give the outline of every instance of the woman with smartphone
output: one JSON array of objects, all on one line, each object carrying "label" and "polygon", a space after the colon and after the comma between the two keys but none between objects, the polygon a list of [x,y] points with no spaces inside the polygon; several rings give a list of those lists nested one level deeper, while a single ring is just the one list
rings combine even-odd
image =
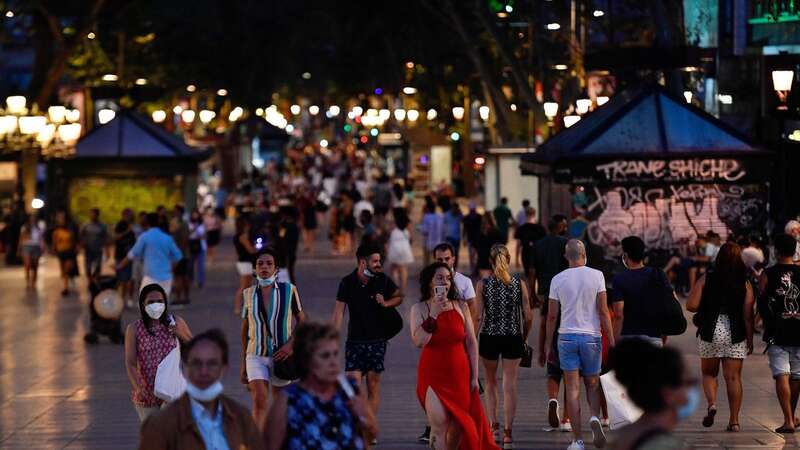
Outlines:
[{"label": "woman with smartphone", "polygon": [[431,431],[430,442],[431,448],[456,448],[474,450],[497,449],[483,411],[478,390],[478,346],[469,309],[465,303],[457,299],[452,270],[445,263],[434,263],[425,268],[420,275],[421,302],[412,306],[409,319],[412,339],[416,346],[423,348],[418,368],[417,397],[427,415]]}]

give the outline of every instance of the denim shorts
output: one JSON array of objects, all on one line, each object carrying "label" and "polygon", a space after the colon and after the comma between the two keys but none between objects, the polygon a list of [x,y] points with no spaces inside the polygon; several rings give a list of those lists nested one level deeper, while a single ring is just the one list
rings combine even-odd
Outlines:
[{"label": "denim shorts", "polygon": [[785,375],[790,375],[791,380],[800,380],[800,347],[772,345],[770,345],[768,351],[769,364],[774,378]]},{"label": "denim shorts", "polygon": [[601,371],[602,353],[602,341],[601,337],[581,334],[560,334],[558,344],[558,351],[561,369],[565,371],[574,371],[579,370],[581,376],[595,376],[599,375]]}]

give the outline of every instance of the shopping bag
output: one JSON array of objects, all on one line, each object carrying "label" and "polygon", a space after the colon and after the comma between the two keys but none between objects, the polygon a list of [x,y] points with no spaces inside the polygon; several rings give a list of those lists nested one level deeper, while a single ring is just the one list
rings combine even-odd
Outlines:
[{"label": "shopping bag", "polygon": [[175,401],[185,392],[186,386],[186,381],[181,370],[181,361],[180,344],[178,341],[177,344],[159,364],[157,369],[154,386],[154,392],[155,396],[169,403]]},{"label": "shopping bag", "polygon": [[602,387],[606,400],[609,418],[609,428],[613,430],[617,429],[634,422],[642,415],[643,411],[636,406],[628,397],[626,389],[619,382],[616,378],[613,370],[600,377]]}]

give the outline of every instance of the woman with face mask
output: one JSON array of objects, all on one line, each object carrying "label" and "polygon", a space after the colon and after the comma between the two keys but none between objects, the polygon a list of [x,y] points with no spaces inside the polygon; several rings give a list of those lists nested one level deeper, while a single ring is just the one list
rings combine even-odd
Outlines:
[{"label": "woman with face mask", "polygon": [[689,448],[684,442],[672,433],[679,423],[689,418],[698,407],[701,397],[697,380],[690,377],[680,353],[671,347],[660,348],[642,339],[632,338],[620,342],[614,349],[611,356],[617,379],[624,386],[631,401],[643,410],[643,415],[635,422],[614,433],[615,439],[611,445],[612,450],[673,450]]},{"label": "woman with face mask", "polygon": [[281,391],[270,409],[267,421],[266,448],[270,450],[284,449],[288,450],[333,448],[355,450],[366,448],[365,439],[376,435],[375,420],[368,407],[363,390],[359,389],[357,381],[343,376],[339,353],[339,334],[333,326],[306,322],[297,328],[293,345],[293,351],[301,380]]},{"label": "woman with face mask", "polygon": [[160,285],[153,283],[143,287],[139,296],[140,319],[128,325],[125,337],[125,357],[127,374],[132,387],[132,401],[141,421],[164,405],[162,401],[154,395],[155,378],[159,363],[164,359],[177,344],[176,338],[183,343],[192,339],[192,334],[184,319],[167,313],[167,294]]},{"label": "woman with face mask", "polygon": [[422,349],[417,375],[417,397],[426,413],[430,427],[430,446],[435,449],[458,448],[465,450],[477,450],[498,449],[483,411],[479,394],[478,373],[478,345],[469,309],[464,302],[457,300],[452,271],[447,264],[438,262],[425,267],[420,276],[420,281],[422,301],[412,306],[409,319],[413,344]]}]

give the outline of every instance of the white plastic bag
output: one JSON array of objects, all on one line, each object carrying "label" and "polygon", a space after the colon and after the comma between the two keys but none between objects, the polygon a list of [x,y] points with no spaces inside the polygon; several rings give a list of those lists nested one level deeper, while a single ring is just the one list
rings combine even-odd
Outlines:
[{"label": "white plastic bag", "polygon": [[185,392],[186,386],[186,381],[181,370],[181,363],[180,342],[176,340],[176,345],[158,365],[154,386],[154,392],[155,396],[169,403],[175,401]]},{"label": "white plastic bag", "polygon": [[621,385],[615,376],[614,371],[611,371],[600,377],[600,378],[608,409],[609,421],[609,428],[613,430],[620,428],[636,421],[644,413],[628,397],[625,387]]}]

